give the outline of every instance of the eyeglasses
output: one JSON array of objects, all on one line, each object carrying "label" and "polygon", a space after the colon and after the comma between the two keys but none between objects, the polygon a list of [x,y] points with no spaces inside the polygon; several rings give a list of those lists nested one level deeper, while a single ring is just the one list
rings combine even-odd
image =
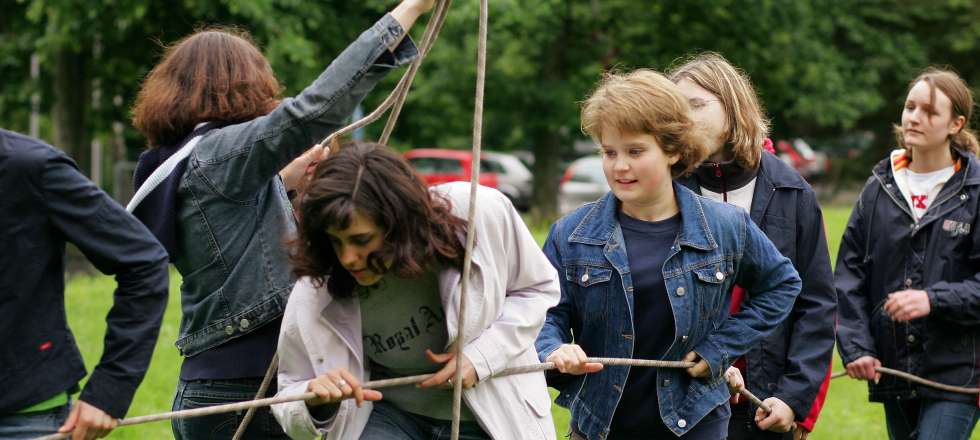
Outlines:
[{"label": "eyeglasses", "polygon": [[689,106],[694,110],[698,110],[704,107],[711,102],[719,102],[719,99],[710,99],[692,98],[688,100],[689,102]]}]

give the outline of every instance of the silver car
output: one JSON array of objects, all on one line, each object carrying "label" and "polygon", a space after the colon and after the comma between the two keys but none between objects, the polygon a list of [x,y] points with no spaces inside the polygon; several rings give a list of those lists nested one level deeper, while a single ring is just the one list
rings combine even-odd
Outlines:
[{"label": "silver car", "polygon": [[521,211],[526,211],[530,206],[532,190],[533,175],[517,156],[507,153],[484,151],[482,155],[481,167],[483,172],[492,172],[497,175],[498,189],[511,200],[515,207]]},{"label": "silver car", "polygon": [[559,193],[559,209],[563,215],[586,203],[597,200],[607,193],[610,189],[602,169],[601,158],[597,155],[590,155],[575,160],[568,166],[560,184]]}]

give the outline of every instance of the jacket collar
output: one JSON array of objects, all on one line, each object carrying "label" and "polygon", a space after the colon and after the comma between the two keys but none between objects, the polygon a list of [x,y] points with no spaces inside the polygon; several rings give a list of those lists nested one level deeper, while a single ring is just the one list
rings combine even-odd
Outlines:
[{"label": "jacket collar", "polygon": [[[681,230],[677,240],[678,244],[702,250],[712,250],[719,247],[707,222],[701,198],[692,191],[676,181],[672,185],[681,216]],[[604,245],[608,243],[619,229],[619,224],[616,218],[620,203],[610,190],[605,196],[593,204],[583,218],[576,226],[568,238],[568,242],[595,245]]]},{"label": "jacket collar", "polygon": [[[760,225],[773,195],[775,189],[784,189],[803,190],[808,186],[803,178],[794,170],[784,163],[775,155],[767,151],[763,151],[760,161],[760,165],[756,177],[755,189],[753,193],[752,208],[750,213],[752,220]],[[692,174],[677,179],[677,182],[699,195],[701,188],[697,177]]]},{"label": "jacket collar", "polygon": [[759,179],[768,181],[773,188],[795,189],[804,190],[807,185],[804,179],[793,169],[781,161],[778,157],[771,153],[767,152],[763,152],[760,164]]},{"label": "jacket collar", "polygon": [[[978,162],[977,157],[970,153],[954,148],[953,150],[953,157],[955,162],[956,172],[944,187],[942,192],[946,192],[947,189],[954,188],[958,191],[962,186],[980,185],[980,169],[978,169]],[[908,166],[910,162],[905,155],[892,155],[878,162],[873,169],[873,175],[883,182],[894,183],[894,171],[897,169],[903,169]]]},{"label": "jacket collar", "polygon": [[[953,155],[956,165],[956,172],[944,185],[933,204],[937,207],[945,202],[965,187],[980,185],[980,165],[975,155],[953,148]],[[902,157],[894,157],[890,155],[876,164],[873,170],[873,176],[878,181],[882,191],[889,195],[892,201],[912,219],[915,219],[896,182],[894,169],[902,169],[909,164],[901,162]],[[931,208],[919,222],[920,229],[940,216],[939,213]]]}]

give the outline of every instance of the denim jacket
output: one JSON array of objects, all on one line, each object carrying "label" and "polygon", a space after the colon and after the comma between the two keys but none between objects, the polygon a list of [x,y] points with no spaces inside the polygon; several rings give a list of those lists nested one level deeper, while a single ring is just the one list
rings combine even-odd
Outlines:
[{"label": "denim jacket", "polygon": [[408,37],[398,44],[405,31],[391,15],[385,15],[340,54],[320,76],[297,97],[286,99],[270,113],[250,121],[210,131],[197,145],[190,157],[178,190],[176,267],[184,277],[181,289],[183,315],[177,347],[184,356],[192,356],[243,335],[281,316],[294,281],[284,243],[295,231],[292,209],[277,173],[294,158],[344,125],[357,104],[387,72],[417,56],[417,49]]},{"label": "denim jacket", "polygon": [[[822,212],[812,188],[799,174],[773,154],[764,151],[760,163],[750,213],[750,217],[766,234],[781,253],[791,260],[802,278],[802,288],[790,316],[768,336],[746,354],[746,387],[763,399],[773,396],[779,398],[793,409],[797,422],[811,430],[819,414],[820,406],[814,407],[827,373],[832,356],[837,299],[825,236]],[[677,180],[696,192],[701,191],[697,179],[691,177]],[[746,410],[755,413],[755,405],[746,405]]]},{"label": "denim jacket", "polygon": [[[725,403],[730,396],[723,377],[726,368],[785,320],[802,285],[790,261],[780,253],[742,209],[706,199],[674,182],[674,189],[683,224],[662,268],[675,325],[675,337],[663,359],[678,360],[693,349],[709,364],[710,377],[692,380],[683,369],[660,369],[657,393],[662,421],[677,435],[683,435],[716,407]],[[545,245],[545,253],[559,272],[562,300],[550,310],[536,345],[541,361],[563,343],[577,342],[589,356],[633,357],[633,285],[622,232],[616,216],[620,203],[610,191],[603,199],[587,204],[554,223]],[[558,404],[571,409],[573,427],[590,439],[605,439],[629,373],[629,367],[607,367],[597,373],[579,376],[559,386]],[[755,293],[736,315],[728,316],[732,285],[736,283]]]}]

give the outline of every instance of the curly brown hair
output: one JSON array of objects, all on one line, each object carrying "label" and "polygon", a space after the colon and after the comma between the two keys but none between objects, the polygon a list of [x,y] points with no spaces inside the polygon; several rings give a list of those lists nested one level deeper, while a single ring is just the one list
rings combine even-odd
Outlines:
[{"label": "curly brown hair", "polygon": [[146,137],[151,148],[178,143],[191,132],[198,123],[209,121],[228,123],[244,122],[266,114],[275,109],[282,89],[267,60],[255,45],[247,32],[233,28],[208,28],[193,33],[167,48],[160,63],[153,68],[145,79],[134,106],[132,120],[135,127]]},{"label": "curly brown hair", "polygon": [[[417,277],[430,270],[443,267],[463,268],[464,247],[460,238],[466,231],[466,222],[451,213],[451,202],[440,194],[430,191],[405,159],[384,145],[374,143],[354,142],[345,145],[318,165],[311,181],[304,191],[299,211],[300,222],[292,256],[294,275],[311,277],[315,286],[326,284],[332,296],[346,298],[354,296],[355,279],[341,265],[327,234],[328,227],[349,228],[355,211],[371,219],[384,233],[384,243],[381,249],[368,257],[368,265],[376,273],[390,272],[405,278]],[[384,261],[392,261],[389,268],[384,267]]]}]

